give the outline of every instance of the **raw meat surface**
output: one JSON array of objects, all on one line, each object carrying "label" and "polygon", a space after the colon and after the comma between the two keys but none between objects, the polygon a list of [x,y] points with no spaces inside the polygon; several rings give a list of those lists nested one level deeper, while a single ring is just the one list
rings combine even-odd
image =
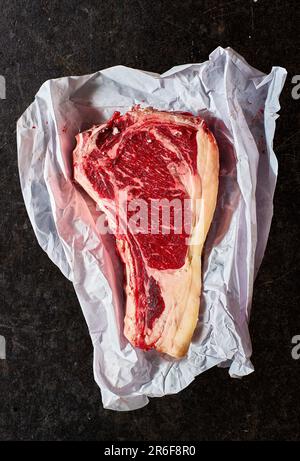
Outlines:
[{"label": "raw meat surface", "polygon": [[77,135],[77,145],[74,151],[74,175],[76,180],[97,203],[106,216],[110,227],[115,235],[119,254],[125,265],[126,279],[126,314],[124,324],[124,334],[133,345],[145,349],[154,348],[175,357],[181,357],[186,354],[198,319],[201,289],[201,253],[213,215],[217,198],[219,161],[217,144],[202,118],[187,113],[167,112],[135,107],[124,115],[116,112],[108,122]]}]

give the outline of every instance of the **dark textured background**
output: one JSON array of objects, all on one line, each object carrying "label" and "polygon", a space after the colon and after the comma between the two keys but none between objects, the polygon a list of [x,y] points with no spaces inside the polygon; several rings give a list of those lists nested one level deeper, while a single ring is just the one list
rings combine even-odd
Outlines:
[{"label": "dark textured background", "polygon": [[[300,242],[298,229],[300,176],[299,151],[300,144],[299,115],[300,102],[291,98],[291,77],[300,73],[299,2],[283,0],[160,1],[130,0],[80,1],[49,1],[1,0],[0,5],[0,73],[7,78],[7,100],[0,100],[1,206],[1,282],[0,333],[7,339],[7,361],[0,361],[0,440],[91,440],[131,439],[158,440],[207,440],[300,439],[300,413],[299,392],[300,362],[291,358],[291,337],[300,333],[300,298],[299,294]],[[46,79],[75,74],[84,74],[118,64],[159,72],[165,71],[173,65],[206,60],[210,52],[219,45],[230,46],[240,53],[255,67],[268,73],[273,65],[285,66],[289,73],[281,99],[282,107],[274,144],[279,161],[279,177],[275,200],[275,212],[268,248],[255,286],[251,324],[255,373],[241,380],[230,379],[226,370],[215,368],[198,377],[189,387],[178,395],[152,400],[146,408],[130,413],[119,413],[103,410],[98,389],[92,376],[92,349],[86,325],[72,286],[50,261],[37,244],[24,207],[18,179],[15,133],[15,122],[33,99],[40,86]]]}]

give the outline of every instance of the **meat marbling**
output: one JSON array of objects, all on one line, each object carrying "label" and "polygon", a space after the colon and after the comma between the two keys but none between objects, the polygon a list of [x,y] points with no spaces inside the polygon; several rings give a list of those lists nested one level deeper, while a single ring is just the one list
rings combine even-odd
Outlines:
[{"label": "meat marbling", "polygon": [[[73,153],[75,179],[97,203],[106,216],[110,227],[116,238],[117,249],[125,266],[126,313],[124,323],[124,334],[133,345],[145,349],[153,348],[177,358],[184,356],[188,350],[198,319],[201,289],[201,256],[203,247],[214,213],[218,189],[219,155],[215,139],[202,118],[188,113],[159,111],[151,108],[143,109],[136,106],[124,115],[116,111],[109,121],[77,135],[77,145]],[[169,207],[170,221],[165,224],[162,210],[166,211],[168,202],[176,205]],[[137,213],[139,203],[146,203],[149,207],[144,215]],[[158,218],[153,224],[149,210]],[[177,230],[175,219],[182,224],[182,229]],[[181,215],[177,203],[184,205]],[[135,229],[130,224],[130,220],[137,225]],[[189,225],[184,224],[184,217]]]}]

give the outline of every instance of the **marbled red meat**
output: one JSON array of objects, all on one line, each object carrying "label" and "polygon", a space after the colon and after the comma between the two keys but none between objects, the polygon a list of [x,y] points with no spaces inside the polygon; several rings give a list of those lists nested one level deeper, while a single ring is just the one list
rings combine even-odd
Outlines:
[{"label": "marbled red meat", "polygon": [[[153,348],[179,358],[186,353],[197,321],[200,300],[201,280],[201,252],[214,211],[218,187],[218,150],[215,140],[202,118],[186,113],[168,112],[136,107],[122,116],[116,111],[110,121],[77,135],[77,146],[74,152],[74,169],[75,179],[91,196],[107,216],[109,224],[115,235],[119,254],[125,265],[126,279],[126,310],[124,333],[133,345],[146,349]],[[169,214],[169,219],[165,221],[163,212]]]}]

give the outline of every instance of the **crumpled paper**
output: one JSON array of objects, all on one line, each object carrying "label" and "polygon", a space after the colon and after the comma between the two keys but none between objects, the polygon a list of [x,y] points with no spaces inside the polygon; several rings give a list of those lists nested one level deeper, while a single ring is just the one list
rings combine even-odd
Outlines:
[{"label": "crumpled paper", "polygon": [[[279,103],[278,99],[286,76],[285,69],[274,66],[268,76],[249,66],[245,60],[231,49],[218,47],[204,63],[177,66],[161,75],[120,66],[109,68],[90,75],[49,80],[42,85],[34,101],[17,122],[17,137],[20,181],[26,207],[38,242],[52,260],[73,284],[88,326],[94,349],[94,377],[100,387],[104,407],[115,410],[133,410],[148,404],[148,398],[177,393],[188,385],[196,376],[215,365],[228,367],[231,377],[241,377],[252,372],[250,340],[248,326],[254,279],[265,251],[273,210],[273,197],[277,174],[277,163],[272,146]],[[100,213],[93,202],[73,181],[72,152],[78,132],[108,119],[116,109],[124,114],[134,104],[168,110],[181,110],[203,115],[216,137],[220,151],[220,186],[216,212],[206,243],[203,260],[203,289],[199,321],[187,356],[179,361],[152,351],[146,352],[132,347],[123,335],[124,301],[122,291],[122,269],[115,253],[111,236],[105,238],[98,233],[96,223]]]}]

